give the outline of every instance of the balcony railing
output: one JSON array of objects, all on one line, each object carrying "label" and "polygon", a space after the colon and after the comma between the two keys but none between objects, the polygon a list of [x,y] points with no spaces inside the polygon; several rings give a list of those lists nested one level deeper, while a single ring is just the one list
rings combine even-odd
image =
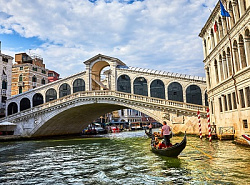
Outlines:
[{"label": "balcony railing", "polygon": [[1,95],[3,96],[7,96],[6,95],[7,90],[6,89],[2,89],[1,91]]},{"label": "balcony railing", "polygon": [[24,86],[24,82],[21,81],[19,82],[18,83],[19,88],[20,86],[23,87]]}]

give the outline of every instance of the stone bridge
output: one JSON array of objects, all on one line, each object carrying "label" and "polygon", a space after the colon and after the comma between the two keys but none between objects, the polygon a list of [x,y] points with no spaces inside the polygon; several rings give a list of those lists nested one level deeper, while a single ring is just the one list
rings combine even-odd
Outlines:
[{"label": "stone bridge", "polygon": [[[189,133],[198,133],[197,115],[197,110],[201,111],[203,127],[206,129],[206,111],[207,100],[205,79],[201,77],[195,77],[162,71],[150,70],[138,68],[128,67],[119,59],[99,54],[84,62],[86,66],[86,71],[81,72],[57,81],[53,82],[18,95],[14,96],[7,100],[6,107],[7,117],[0,121],[9,121],[17,124],[14,134],[17,135],[37,137],[35,136],[42,136],[72,134],[79,133],[85,127],[95,119],[104,114],[112,111],[127,108],[138,110],[152,117],[160,122],[166,119],[176,132],[185,130]],[[105,78],[102,78],[102,71],[106,69],[104,72]]]}]

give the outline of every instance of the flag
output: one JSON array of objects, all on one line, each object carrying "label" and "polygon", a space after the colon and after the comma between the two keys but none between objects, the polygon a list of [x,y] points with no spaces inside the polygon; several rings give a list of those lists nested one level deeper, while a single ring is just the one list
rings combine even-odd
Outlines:
[{"label": "flag", "polygon": [[217,22],[215,22],[214,27],[214,32],[217,32]]},{"label": "flag", "polygon": [[222,0],[218,0],[220,1],[221,15],[224,17],[230,17],[230,15],[225,9],[221,1]]}]

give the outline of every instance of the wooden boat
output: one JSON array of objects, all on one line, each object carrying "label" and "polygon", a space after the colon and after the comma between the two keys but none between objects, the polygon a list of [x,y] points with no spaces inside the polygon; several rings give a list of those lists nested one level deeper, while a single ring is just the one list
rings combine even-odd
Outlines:
[{"label": "wooden boat", "polygon": [[[161,149],[158,149],[154,147],[153,142],[151,142],[151,148],[153,152],[164,156],[171,157],[176,157],[183,151],[186,146],[187,141],[186,136],[186,132],[183,139],[180,143],[177,143],[175,144],[170,147],[165,148]],[[152,141],[154,138],[153,136]]]}]

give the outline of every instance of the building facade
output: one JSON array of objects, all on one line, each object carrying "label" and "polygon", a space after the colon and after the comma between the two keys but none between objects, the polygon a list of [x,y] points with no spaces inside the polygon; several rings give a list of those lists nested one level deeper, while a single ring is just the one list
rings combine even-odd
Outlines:
[{"label": "building facade", "polygon": [[204,62],[206,74],[207,86],[207,91],[211,116],[211,122],[217,126],[217,132],[219,131],[219,127],[233,127],[237,136],[239,136],[250,131],[250,56],[250,36],[249,32],[250,18],[250,0],[227,0],[222,2],[225,8],[229,13],[231,17],[222,17],[221,14],[219,1],[199,34],[203,41]]},{"label": "building facade", "polygon": [[59,75],[57,72],[50,70],[48,72],[48,83],[58,80],[59,80],[60,73]]},{"label": "building facade", "polygon": [[5,115],[6,101],[11,95],[11,83],[12,69],[12,65],[13,57],[6,55],[2,53],[1,52],[1,41],[0,43],[0,64],[1,62],[0,68],[0,72],[1,82],[0,91],[1,95],[0,96],[0,117],[4,117]]},{"label": "building facade", "polygon": [[15,55],[15,63],[12,68],[12,75],[11,94],[12,96],[16,95],[46,84],[48,83],[48,71],[49,70],[45,69],[45,64],[43,64],[43,60],[41,57],[33,55],[29,55],[25,53],[20,53]]}]

